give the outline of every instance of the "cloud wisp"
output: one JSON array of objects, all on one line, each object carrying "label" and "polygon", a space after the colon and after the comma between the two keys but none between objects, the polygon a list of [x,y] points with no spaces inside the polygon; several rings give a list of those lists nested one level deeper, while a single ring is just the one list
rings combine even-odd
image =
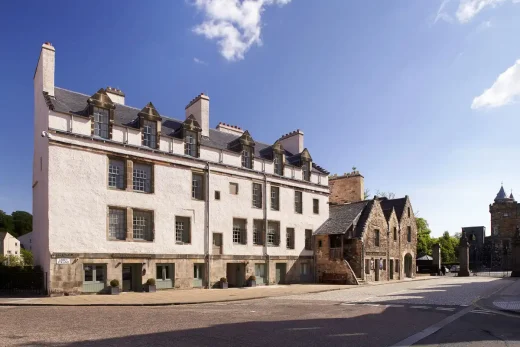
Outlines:
[{"label": "cloud wisp", "polygon": [[494,108],[506,105],[514,102],[520,99],[520,59],[515,62],[515,64],[499,75],[491,87],[485,90],[481,95],[474,98],[471,107],[473,109],[490,108]]},{"label": "cloud wisp", "polygon": [[[459,0],[457,9],[454,14],[459,23],[464,24],[470,22],[474,18],[482,11],[487,8],[494,8],[504,3],[509,2],[516,3],[520,3],[520,0]],[[451,15],[447,9],[447,7],[451,0],[442,0],[440,5],[438,9],[434,20],[434,24],[441,20],[443,20],[450,23],[454,21],[454,17]]]},{"label": "cloud wisp", "polygon": [[194,57],[193,60],[196,64],[204,65],[208,65],[207,62],[204,61],[196,57]]},{"label": "cloud wisp", "polygon": [[243,60],[245,54],[252,45],[261,45],[262,14],[266,7],[273,5],[283,6],[288,4],[292,0],[195,0],[193,4],[199,10],[204,13],[204,21],[193,29],[194,33],[201,35],[208,39],[217,41],[221,55],[229,61]]}]

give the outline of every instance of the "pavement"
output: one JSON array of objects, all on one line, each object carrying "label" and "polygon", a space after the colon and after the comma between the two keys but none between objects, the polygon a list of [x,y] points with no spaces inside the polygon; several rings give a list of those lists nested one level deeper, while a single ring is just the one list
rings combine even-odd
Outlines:
[{"label": "pavement", "polygon": [[[373,286],[354,286],[348,289],[280,296],[242,301],[220,302],[173,306],[93,307],[68,307],[0,306],[0,316],[4,317],[0,331],[0,346],[172,346],[317,346],[354,346],[358,347],[381,346],[470,346],[474,347],[520,346],[520,317],[475,306],[482,298],[493,299],[495,294],[500,294],[515,285],[514,280],[482,277],[441,277],[427,281],[405,281]],[[266,287],[260,291],[271,291]],[[247,292],[258,289],[241,290]]]},{"label": "pavement", "polygon": [[520,315],[520,278],[516,279],[510,278],[511,284],[495,293],[492,297],[483,300],[479,303],[482,305],[492,309],[497,309],[503,311]]},{"label": "pavement", "polygon": [[[16,297],[0,297],[0,306],[19,306],[23,305],[34,306],[146,306],[179,305],[204,303],[236,301],[293,295],[299,295],[356,288],[360,286],[342,285],[308,284],[295,284],[291,285],[277,285],[224,289],[161,290],[154,293],[136,292],[124,292],[118,295],[86,295],[24,298]],[[400,281],[405,282],[427,280],[434,280],[439,278],[430,276]],[[387,285],[398,282],[380,282],[369,286]]]}]

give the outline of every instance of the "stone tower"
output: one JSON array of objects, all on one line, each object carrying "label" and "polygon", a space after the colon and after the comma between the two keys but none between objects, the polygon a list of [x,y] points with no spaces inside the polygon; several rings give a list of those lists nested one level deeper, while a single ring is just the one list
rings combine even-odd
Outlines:
[{"label": "stone tower", "polygon": [[489,209],[491,216],[491,239],[494,246],[505,251],[510,249],[516,228],[520,225],[520,210],[519,205],[515,200],[512,193],[508,197],[502,185],[494,200],[494,204],[490,204]]}]

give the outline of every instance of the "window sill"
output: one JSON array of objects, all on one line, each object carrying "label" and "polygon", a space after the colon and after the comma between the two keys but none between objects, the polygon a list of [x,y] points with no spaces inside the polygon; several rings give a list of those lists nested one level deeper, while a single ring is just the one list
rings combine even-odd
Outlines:
[{"label": "window sill", "polygon": [[252,208],[258,209],[262,209],[261,205],[260,207],[258,206],[254,206],[253,204]]},{"label": "window sill", "polygon": [[280,247],[280,245],[269,245],[268,243],[268,247]]},{"label": "window sill", "polygon": [[279,208],[277,209],[272,208],[269,210],[273,211],[277,211],[277,212],[281,210]]},{"label": "window sill", "polygon": [[263,247],[265,245],[261,244],[253,244],[253,246],[259,247]]},{"label": "window sill", "polygon": [[176,241],[175,244],[178,245],[191,245],[191,242],[187,243],[188,242],[182,242]]},{"label": "window sill", "polygon": [[126,188],[122,188],[112,187],[108,186],[107,189],[117,191],[126,191]]},{"label": "window sill", "polygon": [[130,240],[124,239],[108,238],[107,241],[123,242],[129,241]]},{"label": "window sill", "polygon": [[130,240],[134,242],[147,243],[153,243],[154,241],[155,240],[150,241],[148,240],[136,239],[132,239],[134,240]]},{"label": "window sill", "polygon": [[134,190],[132,188],[131,192],[142,194],[154,194],[154,192],[149,192]]},{"label": "window sill", "polygon": [[247,246],[247,244],[239,243],[233,243],[233,246]]},{"label": "window sill", "polygon": [[202,199],[194,198],[192,196],[192,200],[195,201],[199,201],[203,202],[206,200]]}]

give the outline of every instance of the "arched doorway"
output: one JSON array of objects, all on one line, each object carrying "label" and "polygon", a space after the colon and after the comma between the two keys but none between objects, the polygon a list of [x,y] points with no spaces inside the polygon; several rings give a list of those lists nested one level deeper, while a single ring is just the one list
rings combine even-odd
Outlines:
[{"label": "arched doorway", "polygon": [[412,255],[408,253],[408,254],[405,255],[404,260],[404,272],[406,277],[411,278],[413,273],[412,266]]}]

